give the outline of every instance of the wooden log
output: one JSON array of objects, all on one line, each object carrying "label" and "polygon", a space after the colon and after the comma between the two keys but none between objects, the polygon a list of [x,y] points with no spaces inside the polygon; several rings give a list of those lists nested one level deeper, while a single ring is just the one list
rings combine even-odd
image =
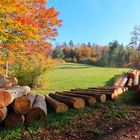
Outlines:
[{"label": "wooden log", "polygon": [[104,92],[108,92],[106,91],[110,92],[116,90],[114,89],[73,89],[70,91],[91,91]]},{"label": "wooden log", "polygon": [[[71,93],[81,95],[91,96],[96,98],[96,100],[101,102],[104,103],[106,102],[106,95],[104,94],[99,94],[94,92],[88,91],[71,91]],[[64,93],[69,93],[69,91],[64,91]]]},{"label": "wooden log", "polygon": [[20,124],[24,124],[25,120],[25,119],[24,115],[20,115],[15,113],[12,113],[8,114],[5,120],[5,126],[8,128],[14,128],[20,125]]},{"label": "wooden log", "polygon": [[135,99],[138,101],[140,101],[140,88],[139,86],[135,93]]},{"label": "wooden log", "polygon": [[134,76],[134,87],[137,88],[139,84],[139,73],[138,70]]},{"label": "wooden log", "polygon": [[114,86],[100,86],[96,87],[92,87],[87,89],[91,89],[104,90],[113,90],[117,88]]},{"label": "wooden log", "polygon": [[32,93],[27,94],[29,95],[25,95],[15,99],[12,104],[13,109],[15,113],[20,114],[24,114],[24,115],[28,113],[30,110],[34,102],[36,94]]},{"label": "wooden log", "polygon": [[41,95],[36,95],[34,103],[31,110],[27,113],[26,118],[27,123],[29,123],[36,120],[42,120],[46,118],[47,114],[47,108],[45,100],[45,96]]},{"label": "wooden log", "polygon": [[127,74],[125,74],[118,86],[121,87],[125,87],[126,84],[128,80]]},{"label": "wooden log", "polygon": [[12,86],[12,82],[5,77],[0,77],[0,88],[6,88]]},{"label": "wooden log", "polygon": [[1,109],[0,110],[0,123],[6,118],[7,114],[7,108],[6,107]]},{"label": "wooden log", "polygon": [[123,73],[123,74],[119,76],[117,80],[114,82],[113,86],[118,87],[119,87],[119,85],[125,75],[125,73]]},{"label": "wooden log", "polygon": [[134,70],[130,71],[127,73],[128,77],[129,78],[130,78],[134,79],[135,75],[137,71],[138,70]]},{"label": "wooden log", "polygon": [[50,92],[49,96],[61,102],[62,102],[75,109],[80,109],[84,108],[85,104],[84,100],[81,98],[77,98],[63,95],[57,94],[51,94]]},{"label": "wooden log", "polygon": [[92,91],[104,93],[105,91],[105,93],[108,92],[116,92],[121,93],[127,91],[127,88],[121,87],[116,87],[112,86],[114,87],[108,87],[110,88],[106,87],[105,88],[103,87],[98,89],[98,88],[93,89],[95,88],[88,88],[87,92],[88,91]]},{"label": "wooden log", "polygon": [[57,113],[64,112],[68,110],[68,106],[65,104],[56,100],[49,96],[45,96],[46,103],[52,108],[53,108],[53,110]]},{"label": "wooden log", "polygon": [[133,84],[133,79],[131,78],[129,78],[127,86],[130,90],[131,89],[133,85],[132,82]]},{"label": "wooden log", "polygon": [[14,100],[15,99],[24,95],[28,95],[26,94],[28,93],[32,90],[27,86],[22,86],[24,87],[17,87],[6,90],[0,90],[0,108],[6,107],[7,106],[13,102]]},{"label": "wooden log", "polygon": [[[78,95],[78,94],[73,94],[74,93],[68,92],[68,93],[63,92],[63,93],[59,93],[59,94],[66,95],[66,96],[79,97],[79,98],[83,98],[85,102],[87,105],[95,105],[97,101],[96,101],[96,98],[91,96],[87,96],[87,95]],[[58,92],[57,92],[58,93]]]}]

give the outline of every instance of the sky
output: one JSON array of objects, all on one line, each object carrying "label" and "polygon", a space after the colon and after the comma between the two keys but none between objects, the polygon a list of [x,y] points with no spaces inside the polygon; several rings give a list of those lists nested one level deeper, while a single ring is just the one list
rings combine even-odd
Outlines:
[{"label": "sky", "polygon": [[133,27],[140,24],[140,0],[48,0],[48,5],[49,7],[53,6],[60,12],[59,19],[63,20],[62,24],[64,25],[62,27],[58,29],[59,35],[56,39],[55,43],[69,42],[71,39],[75,43],[86,43],[90,42],[92,43],[96,43],[100,45],[106,45],[110,42],[114,40],[117,40],[125,45],[129,43],[130,42],[131,34],[129,34],[133,31]]}]

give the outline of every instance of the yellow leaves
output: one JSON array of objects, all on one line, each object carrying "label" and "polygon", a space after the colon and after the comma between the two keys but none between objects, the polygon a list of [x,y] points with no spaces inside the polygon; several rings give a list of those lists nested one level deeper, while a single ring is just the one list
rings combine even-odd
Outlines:
[{"label": "yellow leaves", "polygon": [[6,62],[4,60],[0,59],[0,65],[4,64]]},{"label": "yellow leaves", "polygon": [[4,72],[3,64],[6,62],[1,59],[0,60],[0,74],[3,74]]}]

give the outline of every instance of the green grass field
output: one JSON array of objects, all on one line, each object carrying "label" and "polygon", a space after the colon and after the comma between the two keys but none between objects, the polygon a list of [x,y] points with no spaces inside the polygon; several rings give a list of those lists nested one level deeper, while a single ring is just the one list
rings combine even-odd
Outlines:
[{"label": "green grass field", "polygon": [[48,88],[44,90],[35,90],[35,92],[43,94],[47,94],[52,92],[59,91],[68,90],[74,88],[84,88],[96,86],[108,85],[112,85],[117,75],[121,74],[123,72],[128,71],[128,69],[120,68],[112,68],[98,67],[82,64],[69,63],[65,63],[65,64],[58,65],[48,73],[49,77],[48,78]]}]

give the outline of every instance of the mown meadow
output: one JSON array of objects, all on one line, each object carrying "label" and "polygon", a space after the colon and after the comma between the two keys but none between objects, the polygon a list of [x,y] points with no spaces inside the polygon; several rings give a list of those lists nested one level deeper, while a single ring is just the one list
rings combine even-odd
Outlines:
[{"label": "mown meadow", "polygon": [[97,86],[110,85],[114,82],[118,75],[123,73],[124,72],[128,71],[128,69],[124,68],[117,68],[99,67],[84,64],[70,63],[63,63],[65,64],[56,65],[53,69],[52,68],[48,74],[48,87],[45,89],[39,89],[35,90],[35,92],[43,94],[47,94],[52,92],[59,91],[68,90],[74,88],[84,88]]}]

